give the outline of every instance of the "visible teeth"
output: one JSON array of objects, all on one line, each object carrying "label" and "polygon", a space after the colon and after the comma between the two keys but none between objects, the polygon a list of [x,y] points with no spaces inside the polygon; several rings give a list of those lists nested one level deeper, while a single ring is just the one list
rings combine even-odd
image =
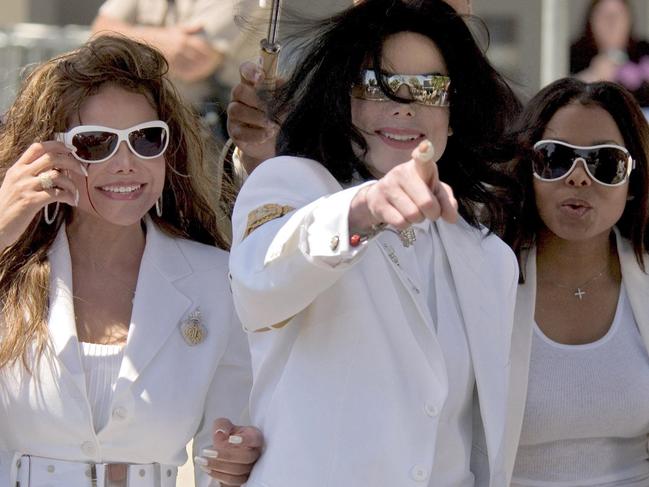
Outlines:
[{"label": "visible teeth", "polygon": [[137,190],[141,188],[142,185],[132,185],[130,186],[105,186],[100,188],[104,191],[118,193],[129,193]]},{"label": "visible teeth", "polygon": [[401,135],[384,132],[381,133],[387,138],[399,141],[412,141],[420,137],[416,135]]}]

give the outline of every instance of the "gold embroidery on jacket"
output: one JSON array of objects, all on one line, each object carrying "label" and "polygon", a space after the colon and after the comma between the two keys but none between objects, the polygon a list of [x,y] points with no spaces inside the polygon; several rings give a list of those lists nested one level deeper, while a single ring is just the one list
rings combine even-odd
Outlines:
[{"label": "gold embroidery on jacket", "polygon": [[270,204],[266,204],[250,212],[248,216],[246,229],[243,238],[245,238],[258,228],[264,224],[275,219],[280,218],[294,210],[296,208],[286,205]]}]

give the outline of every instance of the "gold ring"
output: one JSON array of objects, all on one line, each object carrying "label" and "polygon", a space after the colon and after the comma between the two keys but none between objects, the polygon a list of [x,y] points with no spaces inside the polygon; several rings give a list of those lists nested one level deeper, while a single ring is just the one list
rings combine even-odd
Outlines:
[{"label": "gold ring", "polygon": [[43,190],[47,190],[51,189],[55,187],[55,185],[54,181],[49,173],[50,172],[44,172],[38,175],[38,176],[40,184]]}]

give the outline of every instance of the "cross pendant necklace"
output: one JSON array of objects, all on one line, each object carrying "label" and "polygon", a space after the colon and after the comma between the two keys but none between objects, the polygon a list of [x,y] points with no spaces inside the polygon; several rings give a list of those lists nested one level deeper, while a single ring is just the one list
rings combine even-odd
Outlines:
[{"label": "cross pendant necklace", "polygon": [[585,287],[589,285],[601,277],[602,277],[609,267],[608,263],[599,273],[580,284],[576,286],[567,285],[551,281],[546,281],[553,285],[560,288],[569,289],[573,291],[573,295],[581,301],[586,294]]}]

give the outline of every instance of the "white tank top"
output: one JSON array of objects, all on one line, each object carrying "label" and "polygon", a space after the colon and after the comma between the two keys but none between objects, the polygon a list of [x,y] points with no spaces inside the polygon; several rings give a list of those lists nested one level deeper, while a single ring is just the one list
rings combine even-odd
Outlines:
[{"label": "white tank top", "polygon": [[649,431],[649,356],[637,327],[625,290],[622,285],[613,323],[605,336],[594,342],[582,345],[568,345],[556,343],[545,336],[536,324],[533,337],[526,408],[512,486],[518,487],[581,486],[649,486],[649,455],[647,451],[647,435]]}]

